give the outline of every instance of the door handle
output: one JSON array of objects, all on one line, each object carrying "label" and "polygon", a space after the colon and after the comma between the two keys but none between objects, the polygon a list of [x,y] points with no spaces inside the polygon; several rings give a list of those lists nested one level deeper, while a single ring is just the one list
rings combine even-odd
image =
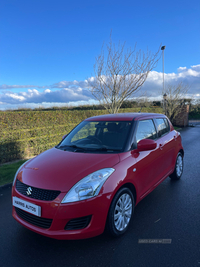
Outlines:
[{"label": "door handle", "polygon": [[162,150],[164,145],[165,144],[159,144],[159,148]]}]

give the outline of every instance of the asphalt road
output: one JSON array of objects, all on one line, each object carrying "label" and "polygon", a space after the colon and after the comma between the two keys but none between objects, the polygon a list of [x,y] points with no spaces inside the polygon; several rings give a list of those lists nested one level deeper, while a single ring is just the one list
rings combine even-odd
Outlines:
[{"label": "asphalt road", "polygon": [[[135,209],[134,219],[131,224],[127,233],[120,238],[114,239],[105,234],[91,239],[75,241],[60,241],[41,236],[28,230],[20,225],[12,218],[11,211],[11,187],[3,188],[0,189],[0,266],[21,266],[39,267],[42,266],[90,267],[107,266],[111,267],[136,266],[155,267],[176,266],[187,267],[200,266],[200,125],[193,128],[188,128],[181,131],[185,151],[184,164],[184,173],[180,181],[171,181],[169,177],[149,195],[139,203]],[[153,243],[156,239],[170,239],[172,243]],[[142,242],[147,239],[151,239],[150,243],[138,243],[142,238]]]}]

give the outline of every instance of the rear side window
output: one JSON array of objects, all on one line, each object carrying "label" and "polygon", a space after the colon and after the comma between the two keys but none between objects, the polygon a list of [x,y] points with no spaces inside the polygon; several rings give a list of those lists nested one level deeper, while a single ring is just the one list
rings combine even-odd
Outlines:
[{"label": "rear side window", "polygon": [[164,135],[170,131],[169,123],[168,123],[167,119],[156,119],[156,121],[158,129],[158,136],[160,137]]},{"label": "rear side window", "polygon": [[155,128],[154,124],[152,120],[142,120],[144,121],[139,121],[136,134],[136,142],[138,143],[140,140],[145,139],[156,139],[157,137],[156,129]]}]

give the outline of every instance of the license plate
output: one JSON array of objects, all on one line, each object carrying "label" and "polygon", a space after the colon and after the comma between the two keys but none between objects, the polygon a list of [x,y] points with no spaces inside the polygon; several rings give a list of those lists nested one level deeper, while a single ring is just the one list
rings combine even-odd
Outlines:
[{"label": "license plate", "polygon": [[13,202],[13,206],[14,206],[23,210],[30,213],[40,217],[41,215],[41,207],[31,203],[23,200],[17,197],[13,197],[12,202]]}]

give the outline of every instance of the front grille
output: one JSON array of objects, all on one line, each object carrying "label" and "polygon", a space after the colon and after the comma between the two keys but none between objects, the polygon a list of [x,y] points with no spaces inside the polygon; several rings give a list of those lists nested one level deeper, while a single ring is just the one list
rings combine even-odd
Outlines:
[{"label": "front grille", "polygon": [[43,228],[47,229],[50,228],[52,221],[52,219],[50,219],[39,217],[36,216],[26,212],[20,209],[15,207],[15,210],[18,216],[25,221],[33,225]]},{"label": "front grille", "polygon": [[76,230],[86,228],[89,224],[91,220],[92,215],[90,215],[88,216],[82,217],[70,220],[66,225],[65,228],[65,230]]},{"label": "front grille", "polygon": [[[42,189],[30,186],[23,183],[18,180],[16,182],[16,187],[17,191],[27,197],[39,200],[50,201],[54,200],[60,193],[60,191],[50,190]],[[28,191],[32,194],[27,194],[28,190],[28,188],[32,188]]]}]

